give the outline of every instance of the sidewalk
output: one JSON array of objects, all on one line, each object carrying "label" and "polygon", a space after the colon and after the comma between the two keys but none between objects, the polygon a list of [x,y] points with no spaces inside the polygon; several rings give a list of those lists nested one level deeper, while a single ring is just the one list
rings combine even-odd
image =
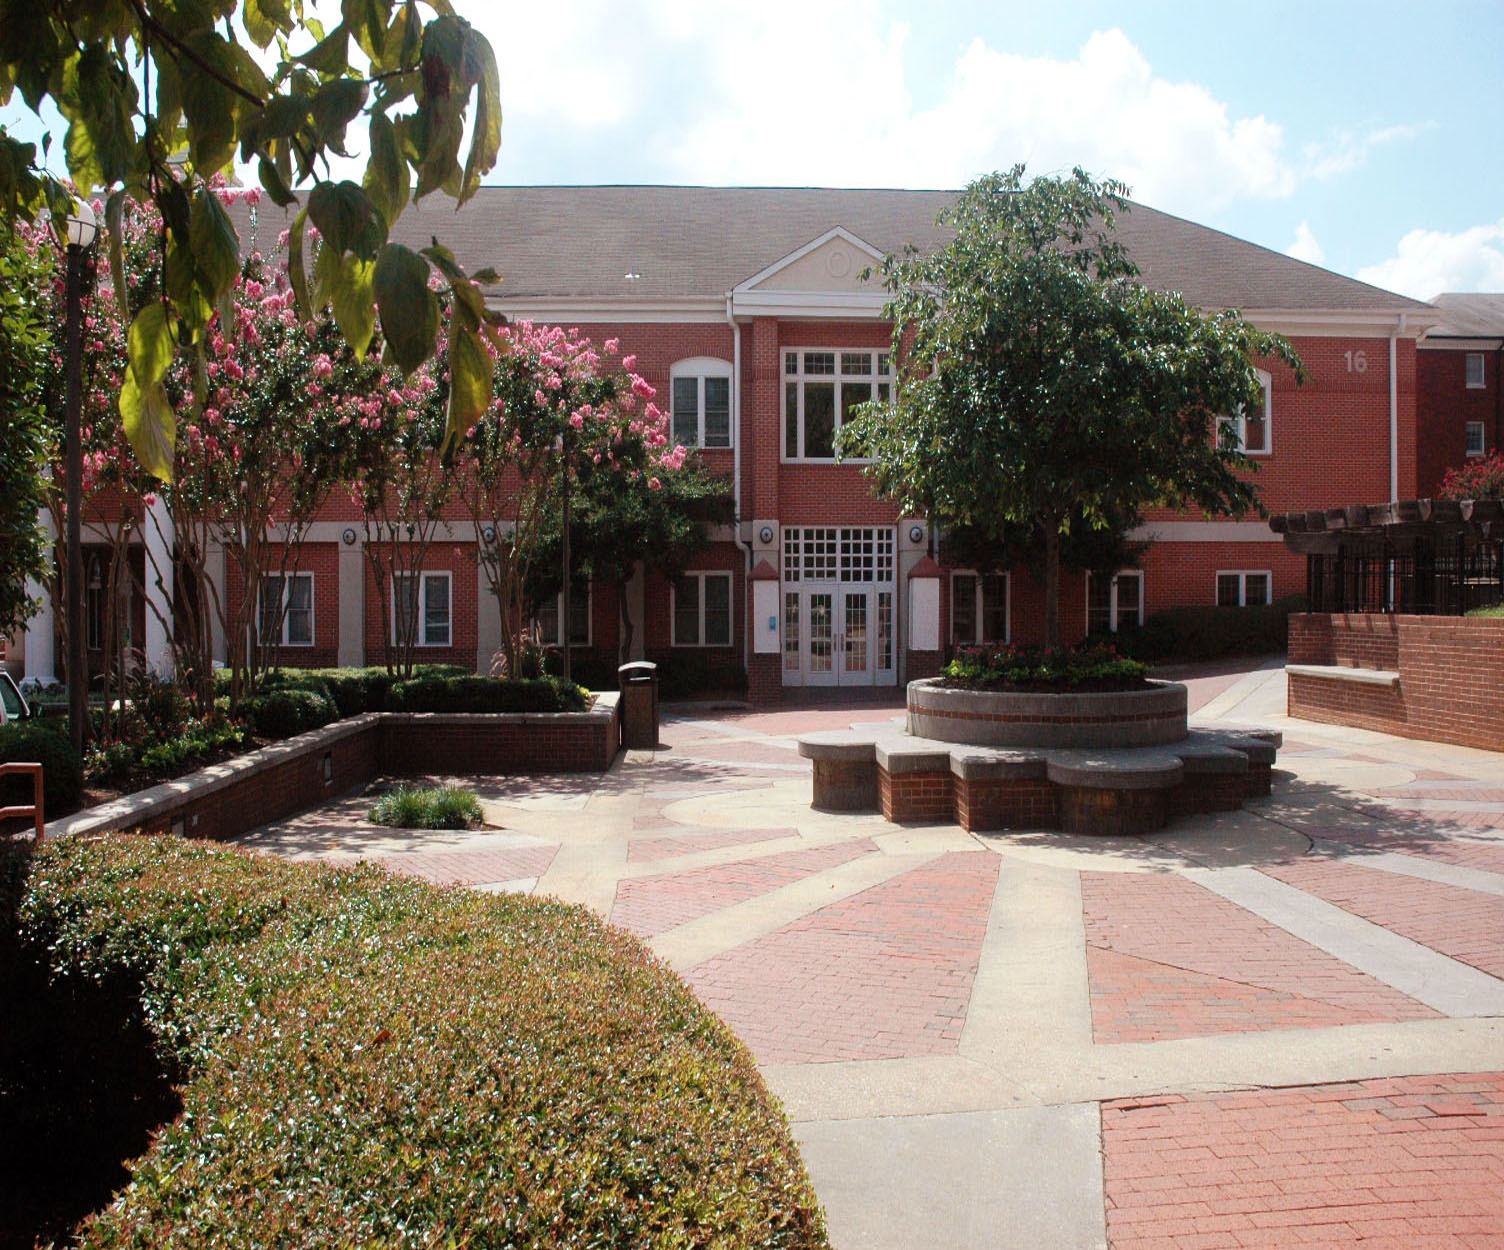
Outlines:
[{"label": "sidewalk", "polygon": [[793,1121],[837,1247],[1196,1247],[1274,1245],[1501,1247],[1504,1231],[1504,756],[1287,719],[1281,668],[1193,677],[1193,720],[1271,726],[1285,733],[1273,795],[1240,812],[1182,822],[1149,839],[1083,839],[1052,833],[971,836],[954,826],[904,826],[811,810],[809,765],[794,753],[794,736],[810,728],[901,719],[902,703],[682,714],[666,721],[660,750],[625,754],[604,778],[494,779],[478,785],[494,830],[410,836],[360,825],[364,804],[352,801],[251,836],[250,845],[301,857],[371,857],[436,880],[552,894],[585,904],[644,938],[748,1044]]}]

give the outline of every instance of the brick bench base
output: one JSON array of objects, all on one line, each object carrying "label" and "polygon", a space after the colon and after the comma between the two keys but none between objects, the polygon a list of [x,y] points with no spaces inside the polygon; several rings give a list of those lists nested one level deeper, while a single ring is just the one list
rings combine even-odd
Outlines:
[{"label": "brick bench base", "polygon": [[956,823],[971,833],[1015,829],[1056,829],[1077,834],[1118,836],[1150,833],[1185,815],[1238,809],[1247,799],[1267,796],[1280,735],[1261,731],[1229,732],[1194,730],[1177,746],[1085,752],[984,748],[937,742],[903,735],[880,739],[842,732],[804,735],[799,741],[800,754],[813,761],[814,807],[830,811],[879,811],[889,822]]}]

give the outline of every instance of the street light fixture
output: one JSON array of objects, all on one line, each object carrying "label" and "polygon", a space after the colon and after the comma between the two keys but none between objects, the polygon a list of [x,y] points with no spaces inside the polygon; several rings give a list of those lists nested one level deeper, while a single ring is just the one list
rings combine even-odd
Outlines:
[{"label": "street light fixture", "polygon": [[82,460],[81,431],[82,383],[82,299],[92,287],[92,249],[97,233],[97,219],[88,201],[77,197],[60,233],[66,246],[66,389],[65,430],[66,554],[67,560],[65,592],[70,736],[73,748],[81,755],[87,734],[88,703],[83,610],[84,582],[81,515],[82,507]]}]

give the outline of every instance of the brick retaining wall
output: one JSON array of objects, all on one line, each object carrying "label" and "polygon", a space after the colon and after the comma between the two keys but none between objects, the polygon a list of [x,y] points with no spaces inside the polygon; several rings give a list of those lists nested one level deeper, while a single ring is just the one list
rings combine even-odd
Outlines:
[{"label": "brick retaining wall", "polygon": [[349,718],[160,785],[49,823],[47,837],[134,830],[227,840],[355,789],[381,775],[469,775],[601,772],[610,766],[620,746],[618,696],[608,691],[585,713],[542,714],[375,713]]},{"label": "brick retaining wall", "polygon": [[1298,614],[1290,617],[1289,661],[1293,663],[1377,669],[1398,672],[1398,688],[1357,684],[1328,677],[1289,674],[1289,716],[1504,752],[1504,619],[1350,614]]}]

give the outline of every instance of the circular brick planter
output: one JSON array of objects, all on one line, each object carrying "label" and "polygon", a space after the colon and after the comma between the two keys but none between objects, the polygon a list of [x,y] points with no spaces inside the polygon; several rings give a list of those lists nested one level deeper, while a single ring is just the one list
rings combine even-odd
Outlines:
[{"label": "circular brick planter", "polygon": [[1181,683],[1155,682],[1146,690],[1103,693],[1052,693],[981,691],[944,687],[935,678],[910,682],[907,689],[908,733],[920,738],[985,746],[1098,747],[1138,747],[1176,743],[1187,737],[1187,690]]}]

